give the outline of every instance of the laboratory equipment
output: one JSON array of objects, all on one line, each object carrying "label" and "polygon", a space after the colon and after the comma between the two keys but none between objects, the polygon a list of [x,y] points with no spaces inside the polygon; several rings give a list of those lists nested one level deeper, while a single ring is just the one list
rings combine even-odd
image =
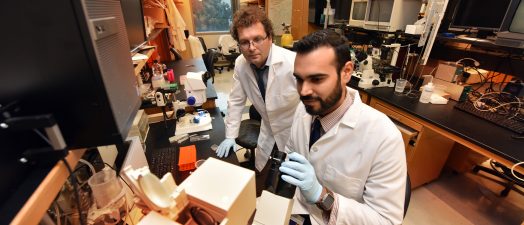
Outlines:
[{"label": "laboratory equipment", "polygon": [[203,80],[202,76],[205,72],[201,71],[203,72],[188,72],[186,75],[186,79],[184,84],[184,88],[186,93],[187,99],[187,104],[191,106],[200,106],[207,100],[206,93],[206,86]]},{"label": "laboratory equipment", "polygon": [[176,124],[176,128],[175,133],[177,135],[192,133],[209,130],[213,129],[212,128],[212,119],[209,113],[205,113],[202,111],[200,111],[193,114],[187,114],[184,116],[179,118]]}]

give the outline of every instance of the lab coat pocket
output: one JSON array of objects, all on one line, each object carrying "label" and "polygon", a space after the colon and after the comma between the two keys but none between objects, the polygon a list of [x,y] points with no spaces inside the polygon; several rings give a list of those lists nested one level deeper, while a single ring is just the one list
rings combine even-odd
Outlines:
[{"label": "lab coat pocket", "polygon": [[335,168],[330,165],[326,165],[326,171],[324,174],[324,179],[329,185],[332,189],[333,192],[337,193],[349,198],[357,199],[361,199],[363,190],[363,184],[362,180],[357,178],[349,177],[339,171]]}]

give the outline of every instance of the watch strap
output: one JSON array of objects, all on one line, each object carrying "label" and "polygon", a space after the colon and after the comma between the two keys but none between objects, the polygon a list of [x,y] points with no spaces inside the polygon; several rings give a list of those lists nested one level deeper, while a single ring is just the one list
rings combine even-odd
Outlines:
[{"label": "watch strap", "polygon": [[334,202],[334,197],[330,191],[329,191],[325,188],[323,188],[319,199],[315,204],[321,209],[325,211],[329,211],[332,209]]}]

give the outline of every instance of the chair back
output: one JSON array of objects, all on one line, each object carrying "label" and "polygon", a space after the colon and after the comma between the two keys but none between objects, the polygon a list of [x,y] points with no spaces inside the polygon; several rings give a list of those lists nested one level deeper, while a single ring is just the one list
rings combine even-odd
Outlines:
[{"label": "chair back", "polygon": [[203,38],[204,37],[198,37],[199,40],[201,44],[204,51],[205,52],[207,52],[207,47]]},{"label": "chair back", "polygon": [[220,36],[218,41],[218,45],[221,46],[221,53],[224,55],[231,55],[230,50],[236,52],[238,52],[238,44],[236,40],[234,40],[232,36],[228,34],[226,35],[222,35]]},{"label": "chair back", "polygon": [[213,64],[215,59],[217,56],[217,52],[213,49],[207,49],[206,53],[204,55],[203,53],[203,58],[206,69],[210,74],[212,78],[213,77],[214,78],[215,73]]}]

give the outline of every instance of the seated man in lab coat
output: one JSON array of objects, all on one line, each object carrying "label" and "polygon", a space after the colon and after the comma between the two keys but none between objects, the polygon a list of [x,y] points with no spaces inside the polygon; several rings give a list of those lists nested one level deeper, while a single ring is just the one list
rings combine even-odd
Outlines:
[{"label": "seated man in lab coat", "polygon": [[406,165],[403,140],[399,131],[387,116],[363,103],[360,99],[357,91],[346,86],[350,79],[353,68],[345,38],[331,30],[321,30],[305,37],[294,46],[297,52],[294,74],[297,80],[297,87],[302,103],[297,107],[286,151],[293,152],[288,155],[289,161],[284,162],[279,169],[283,174],[282,179],[297,186],[296,199],[295,206],[302,206],[310,216],[312,224],[402,224],[406,178]]},{"label": "seated man in lab coat", "polygon": [[246,7],[235,13],[231,30],[231,34],[238,43],[242,54],[236,59],[233,78],[234,82],[228,100],[228,112],[225,120],[226,138],[219,146],[217,150],[217,157],[227,157],[231,147],[236,147],[235,140],[238,135],[242,114],[245,107],[246,99],[250,100],[262,118],[255,156],[255,166],[258,171],[262,171],[265,167],[272,151],[278,149],[283,152],[288,139],[295,109],[299,102],[299,98],[296,88],[296,81],[293,75],[293,69],[295,53],[272,44],[273,30],[271,23],[263,11],[256,7]]}]

